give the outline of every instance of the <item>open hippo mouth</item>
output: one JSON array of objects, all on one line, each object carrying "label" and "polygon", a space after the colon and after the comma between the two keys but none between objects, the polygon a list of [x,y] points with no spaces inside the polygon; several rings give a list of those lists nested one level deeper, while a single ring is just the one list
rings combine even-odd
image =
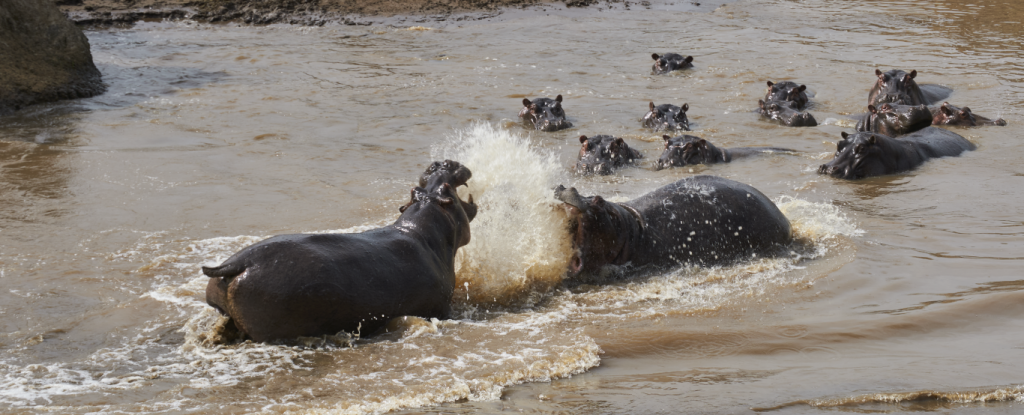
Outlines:
[{"label": "open hippo mouth", "polygon": [[446,206],[458,201],[462,208],[466,213],[470,221],[474,219],[477,212],[477,208],[470,193],[466,202],[461,199],[456,191],[459,186],[466,186],[472,175],[470,170],[456,161],[446,160],[442,162],[434,161],[421,175],[419,181],[419,188],[413,190],[412,200],[406,205],[401,207],[399,211],[403,212],[411,205],[421,199],[418,195],[426,195],[437,194],[437,201]]}]

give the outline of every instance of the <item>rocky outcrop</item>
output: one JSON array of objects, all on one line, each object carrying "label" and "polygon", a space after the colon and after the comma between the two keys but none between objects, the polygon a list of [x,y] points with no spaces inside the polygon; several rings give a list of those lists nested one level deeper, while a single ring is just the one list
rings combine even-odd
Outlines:
[{"label": "rocky outcrop", "polygon": [[100,94],[105,90],[99,70],[94,65],[88,40],[81,30],[65,17],[52,0],[0,0],[0,114],[9,113],[28,105],[64,99],[82,98]]}]

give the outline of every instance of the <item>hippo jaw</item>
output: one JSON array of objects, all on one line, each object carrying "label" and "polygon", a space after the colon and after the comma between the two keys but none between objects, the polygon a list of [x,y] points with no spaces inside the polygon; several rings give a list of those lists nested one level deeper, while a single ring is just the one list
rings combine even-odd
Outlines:
[{"label": "hippo jaw", "polygon": [[636,238],[642,235],[643,224],[641,215],[631,208],[606,201],[599,196],[581,197],[575,188],[567,189],[563,186],[558,186],[555,190],[556,199],[562,201],[570,220],[569,230],[573,243],[573,255],[570,260],[568,276],[574,278],[584,274],[598,274],[607,265],[623,265],[629,262],[632,250],[629,248]]},{"label": "hippo jaw", "polygon": [[[461,200],[456,189],[460,186],[465,186],[472,175],[469,169],[457,162],[450,160],[442,162],[435,161],[431,163],[419,179],[419,186],[412,189],[410,193],[410,201],[398,209],[404,215],[415,215],[429,209],[440,209],[440,213],[447,218],[449,223],[459,228],[459,236],[456,242],[456,247],[467,245],[471,237],[469,224],[475,217],[477,213],[477,206],[474,202],[471,193],[466,201]],[[407,222],[415,224],[417,220],[413,219]]]}]

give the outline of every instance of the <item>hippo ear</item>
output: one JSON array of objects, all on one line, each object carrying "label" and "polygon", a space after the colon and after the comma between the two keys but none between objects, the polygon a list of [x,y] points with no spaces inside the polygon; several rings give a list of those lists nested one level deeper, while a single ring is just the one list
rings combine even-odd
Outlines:
[{"label": "hippo ear", "polygon": [[653,60],[657,60],[661,57],[657,54],[656,53],[652,54],[652,56]]},{"label": "hippo ear", "polygon": [[530,99],[524,98],[522,102],[525,107],[530,107],[531,103]]},{"label": "hippo ear", "polygon": [[563,101],[562,94],[561,96],[560,94],[556,96],[555,101],[559,103],[561,103]]},{"label": "hippo ear", "polygon": [[870,113],[875,114],[877,114],[878,109],[874,106],[872,105],[868,105],[868,109]]},{"label": "hippo ear", "polygon": [[686,63],[691,63],[693,61],[693,57],[691,56],[687,56],[684,60],[683,62]]},{"label": "hippo ear", "polygon": [[625,146],[624,140],[621,138],[617,138],[610,144],[610,148],[612,151],[616,151],[621,148]]},{"label": "hippo ear", "polygon": [[764,101],[759,99],[759,106],[763,111],[765,108],[765,103]]},{"label": "hippo ear", "polygon": [[773,86],[774,84],[771,80],[767,81],[767,85],[769,88]]},{"label": "hippo ear", "polygon": [[867,143],[871,145],[872,145],[876,144],[877,140],[875,135],[873,134],[868,138]]},{"label": "hippo ear", "polygon": [[649,105],[649,109],[652,113],[655,109],[655,104],[652,102],[650,102]]},{"label": "hippo ear", "polygon": [[699,139],[697,142],[697,143],[699,146],[706,147],[707,145],[707,143],[705,139]]},{"label": "hippo ear", "polygon": [[876,76],[880,78],[883,78],[883,72],[878,69],[876,69],[875,72]]},{"label": "hippo ear", "polygon": [[603,207],[605,204],[605,200],[600,196],[594,196],[591,202],[592,205],[599,207]]},{"label": "hippo ear", "polygon": [[663,135],[663,140],[667,142],[672,138],[668,135]]},{"label": "hippo ear", "polygon": [[961,112],[966,113],[971,113],[971,111],[968,106],[967,108],[966,106],[961,108]]},{"label": "hippo ear", "polygon": [[915,79],[917,75],[917,71],[915,70],[911,70],[913,71],[909,74],[910,78],[911,79]]},{"label": "hippo ear", "polygon": [[806,89],[807,88],[806,85],[801,85],[795,90],[798,92],[804,92]]},{"label": "hippo ear", "polygon": [[943,114],[948,116],[953,115],[953,113],[952,109],[948,106],[946,105],[949,103],[944,103],[939,109]]},{"label": "hippo ear", "polygon": [[850,135],[846,132],[844,131],[840,133],[842,134],[841,135],[843,139],[843,140],[847,140],[849,136]]},{"label": "hippo ear", "polygon": [[682,107],[681,106],[681,111],[683,112],[688,111],[689,108],[688,103],[684,103]]},{"label": "hippo ear", "polygon": [[588,137],[584,135],[581,135],[579,138],[580,143],[582,144],[587,142],[588,141]]}]

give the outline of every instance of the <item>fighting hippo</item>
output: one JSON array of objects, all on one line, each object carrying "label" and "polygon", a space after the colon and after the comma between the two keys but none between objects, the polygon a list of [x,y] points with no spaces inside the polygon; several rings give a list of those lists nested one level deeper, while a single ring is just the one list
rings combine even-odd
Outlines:
[{"label": "fighting hippo", "polygon": [[683,57],[682,55],[674,53],[667,53],[663,55],[659,55],[655,53],[651,55],[655,62],[652,67],[652,74],[656,75],[669,73],[669,72],[693,67],[692,62],[694,57],[690,56]]},{"label": "fighting hippo", "polygon": [[957,156],[966,151],[974,150],[976,146],[962,136],[944,129],[933,127],[928,127],[896,139],[875,133],[863,132],[852,134],[842,133],[843,139],[837,143],[837,151],[833,160],[820,166],[818,170],[819,174],[827,174],[833,177],[851,180],[908,171],[922,164],[928,159],[949,156]]},{"label": "fighting hippo", "polygon": [[744,147],[727,149],[717,147],[701,138],[689,135],[673,137],[664,134],[665,148],[657,163],[657,168],[680,167],[688,165],[723,163],[730,162],[734,159],[769,152],[795,152],[795,150],[771,147]]},{"label": "fighting hippo", "polygon": [[562,95],[557,95],[555,99],[545,98],[538,98],[531,100],[524,98],[522,102],[524,106],[519,115],[525,125],[530,128],[547,132],[555,131],[572,127],[572,123],[567,121],[565,113],[561,106],[562,100]]},{"label": "fighting hippo", "polygon": [[594,174],[605,175],[612,174],[615,169],[628,165],[635,165],[642,156],[640,152],[629,147],[622,138],[618,138],[607,135],[600,135],[589,137],[582,135],[580,139],[581,146],[576,167],[577,173],[585,175]]},{"label": "fighting hippo", "polygon": [[773,102],[766,102],[763,100],[759,100],[759,113],[764,117],[783,125],[795,127],[812,127],[818,125],[814,117],[808,112],[801,112],[793,107],[793,103],[787,101]]},{"label": "fighting hippo", "polygon": [[457,162],[448,160],[432,164],[411,193],[411,200],[400,208],[401,215],[394,224],[365,232],[350,234],[297,234],[276,236],[246,247],[217,267],[203,267],[202,271],[210,278],[206,291],[207,302],[222,313],[227,314],[238,329],[256,342],[333,334],[343,331],[371,334],[394,317],[410,315],[426,318],[448,318],[451,314],[451,302],[455,283],[454,258],[457,249],[470,241],[470,223],[478,210],[470,195],[467,203],[459,198],[455,188],[466,184],[472,173]]},{"label": "fighting hippo", "polygon": [[967,107],[959,108],[948,103],[944,102],[941,106],[931,108],[930,115],[932,116],[931,123],[933,125],[977,126],[980,125],[987,125],[1006,126],[1006,121],[1001,118],[994,120],[982,116],[976,115]]},{"label": "fighting hippo", "polygon": [[670,104],[663,104],[656,106],[653,102],[649,102],[649,112],[642,117],[642,123],[643,127],[652,129],[656,132],[664,130],[675,130],[690,131],[688,119],[686,113],[689,109],[688,104],[684,103],[681,107]]},{"label": "fighting hippo", "polygon": [[869,111],[857,124],[855,128],[857,132],[872,132],[892,137],[903,135],[928,127],[932,124],[932,113],[926,105],[908,105],[884,103],[876,107],[872,105],[867,106]]},{"label": "fighting hippo", "polygon": [[885,72],[875,69],[877,79],[869,94],[868,104],[877,106],[884,103],[888,103],[908,105],[931,105],[949,96],[952,90],[938,85],[918,85],[915,81],[918,72],[914,69],[909,73],[896,69]]},{"label": "fighting hippo", "polygon": [[789,102],[793,103],[793,108],[799,110],[804,109],[808,101],[806,91],[806,85],[799,85],[790,81],[783,81],[775,84],[771,81],[767,81],[767,89],[763,102]]},{"label": "fighting hippo", "polygon": [[620,276],[626,271],[639,272],[653,272],[684,264],[707,266],[727,264],[740,260],[783,253],[791,241],[791,227],[789,221],[767,197],[749,185],[715,176],[692,176],[662,187],[638,198],[622,203],[607,202],[601,196],[583,197],[574,188],[566,189],[560,185],[556,190],[556,198],[563,202],[569,217],[574,252],[569,265],[569,277],[575,281],[598,281]]}]

